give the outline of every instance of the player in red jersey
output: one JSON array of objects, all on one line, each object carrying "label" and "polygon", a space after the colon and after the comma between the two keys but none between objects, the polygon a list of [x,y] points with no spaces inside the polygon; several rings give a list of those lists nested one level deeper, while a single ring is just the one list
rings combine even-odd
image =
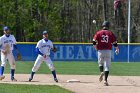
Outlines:
[{"label": "player in red jersey", "polygon": [[110,31],[109,30],[110,23],[107,21],[105,21],[102,26],[103,26],[103,29],[96,32],[96,33],[93,38],[93,44],[96,49],[98,52],[98,60],[99,68],[101,73],[99,79],[100,83],[103,79],[103,76],[105,76],[104,83],[104,85],[108,86],[108,82],[107,79],[109,74],[109,70],[111,61],[111,57],[112,45],[113,44],[116,49],[115,53],[116,52],[117,55],[119,52],[119,50],[115,35]]}]

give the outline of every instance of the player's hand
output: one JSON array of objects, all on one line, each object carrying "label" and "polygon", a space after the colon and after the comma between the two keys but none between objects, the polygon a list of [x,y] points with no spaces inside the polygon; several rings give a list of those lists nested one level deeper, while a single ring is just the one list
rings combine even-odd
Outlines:
[{"label": "player's hand", "polygon": [[117,47],[115,51],[116,55],[120,54],[119,53],[119,49]]},{"label": "player's hand", "polygon": [[52,50],[54,53],[57,51],[57,48],[54,46]]}]

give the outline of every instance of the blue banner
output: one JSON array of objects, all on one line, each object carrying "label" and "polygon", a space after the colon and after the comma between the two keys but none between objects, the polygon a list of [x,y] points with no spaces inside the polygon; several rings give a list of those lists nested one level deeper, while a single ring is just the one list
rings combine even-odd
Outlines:
[{"label": "blue banner", "polygon": [[[86,61],[84,62],[89,61],[97,62],[97,51],[93,48],[92,44],[55,44],[53,45],[57,47],[57,52],[55,53],[51,52],[50,58],[51,56],[52,60],[57,61]],[[22,60],[25,61],[35,61],[35,60],[37,56],[36,51],[35,53],[35,48],[36,44],[18,44],[17,46],[20,51],[22,56]],[[127,62],[128,60],[128,45],[126,44],[122,44],[120,45],[119,46],[119,50],[120,50],[118,55],[115,54],[115,50],[113,47],[112,52],[112,61],[115,62]],[[128,61],[133,62],[140,62],[140,45],[130,45],[129,58],[130,60]],[[15,51],[14,50],[14,55],[16,55]]]}]

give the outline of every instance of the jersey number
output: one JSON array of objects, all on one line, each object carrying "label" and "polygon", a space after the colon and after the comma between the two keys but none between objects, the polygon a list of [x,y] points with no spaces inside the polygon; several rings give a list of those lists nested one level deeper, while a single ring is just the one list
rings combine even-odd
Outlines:
[{"label": "jersey number", "polygon": [[109,36],[107,35],[102,35],[102,39],[101,42],[109,43],[108,42]]}]

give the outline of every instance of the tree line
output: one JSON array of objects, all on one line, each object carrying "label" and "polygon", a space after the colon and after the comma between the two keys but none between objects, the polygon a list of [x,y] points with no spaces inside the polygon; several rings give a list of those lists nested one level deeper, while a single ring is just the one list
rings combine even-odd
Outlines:
[{"label": "tree line", "polygon": [[[102,22],[104,21],[104,0],[0,0],[0,24],[1,28],[0,35],[4,34],[3,33],[2,29],[5,25],[9,26],[12,31],[12,32],[16,37],[17,41],[22,42],[35,42],[42,38],[42,31],[47,30],[49,33],[49,37],[52,41],[57,42],[92,42],[92,38],[96,31],[100,29],[101,29]],[[106,11],[107,20],[111,22],[111,26],[110,28],[116,36],[118,38],[118,42],[122,43],[126,43],[127,41],[127,27],[128,5],[128,0],[121,0],[122,2],[121,7],[118,13],[115,18],[114,9],[114,0],[106,0]],[[139,36],[140,32],[139,22],[140,16],[140,1],[138,0],[131,0],[131,10],[131,42],[135,43],[140,42]],[[93,23],[93,20],[96,20],[96,23]]]}]

